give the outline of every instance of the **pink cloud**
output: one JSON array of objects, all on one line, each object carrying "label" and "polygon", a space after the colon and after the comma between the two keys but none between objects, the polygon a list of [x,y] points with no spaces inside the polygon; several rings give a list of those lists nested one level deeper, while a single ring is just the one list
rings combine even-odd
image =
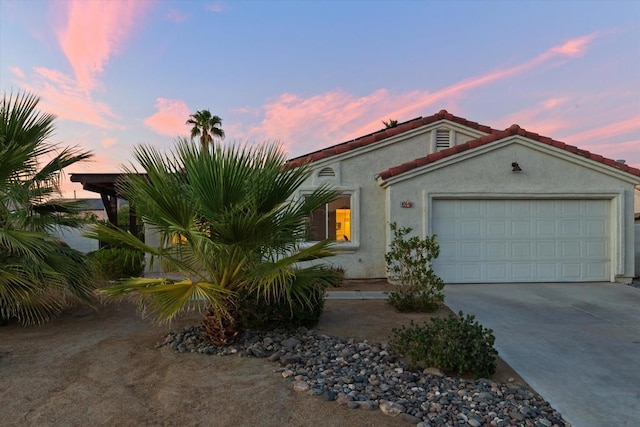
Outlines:
[{"label": "pink cloud", "polygon": [[[596,37],[596,33],[572,39],[560,45],[552,47],[534,58],[521,64],[511,67],[490,72],[486,74],[466,79],[432,93],[426,93],[415,102],[401,107],[389,114],[396,117],[406,117],[410,115],[414,115],[418,112],[423,110],[427,106],[459,96],[463,93],[475,88],[520,74],[548,62],[554,58],[563,57],[574,57],[585,52],[588,44]],[[373,123],[376,123],[384,119],[381,117],[376,117]]]},{"label": "pink cloud", "polygon": [[96,86],[95,76],[103,71],[103,67],[111,56],[119,47],[133,26],[135,19],[146,7],[147,2],[142,0],[96,1],[84,1],[77,0],[63,3],[54,3],[64,5],[67,13],[67,20],[65,27],[58,31],[58,40],[63,51],[73,67],[78,85],[88,92]]},{"label": "pink cloud", "polygon": [[74,183],[69,180],[72,173],[93,173],[97,172],[104,173],[115,173],[122,172],[121,160],[117,156],[112,156],[106,153],[110,150],[105,150],[95,154],[90,160],[78,163],[71,166],[65,170],[65,176],[60,183],[60,190],[64,197],[73,198],[75,193],[76,197],[81,198],[100,198],[99,194],[83,190],[81,183]]},{"label": "pink cloud", "polygon": [[[363,135],[382,128],[382,120],[394,119],[402,121],[424,114],[427,107],[435,105],[439,107],[451,105],[468,91],[486,85],[520,74],[547,63],[556,58],[574,57],[584,53],[596,34],[591,34],[572,39],[550,48],[534,58],[519,65],[490,72],[463,80],[436,91],[415,91],[399,94],[392,93],[385,89],[379,89],[368,95],[359,97],[341,90],[337,90],[316,95],[306,98],[293,94],[286,93],[262,107],[264,114],[261,123],[251,128],[247,137],[260,140],[279,140],[295,155],[318,149],[330,143],[334,143]],[[562,98],[551,98],[530,111],[522,112],[521,118],[528,117],[527,122],[541,127],[544,132],[557,130],[566,124],[562,121],[542,118],[532,119],[542,112],[556,108],[566,101]]]},{"label": "pink cloud", "polygon": [[368,121],[367,114],[382,114],[385,107],[385,101],[389,102],[391,97],[387,90],[381,89],[368,96],[358,97],[341,90],[324,93],[307,98],[285,93],[272,102],[264,106],[264,118],[261,123],[249,129],[249,134],[245,137],[259,141],[270,140],[277,140],[288,146],[295,141],[297,149],[311,150],[316,149],[329,142],[344,139]]},{"label": "pink cloud", "polygon": [[72,78],[58,71],[40,67],[33,67],[34,77],[19,83],[20,87],[31,92],[37,93],[42,98],[41,109],[54,114],[60,118],[84,123],[104,128],[123,128],[114,121],[119,117],[113,113],[108,105],[92,99],[91,94],[81,89]]},{"label": "pink cloud", "polygon": [[9,67],[9,70],[17,77],[21,79],[23,79],[25,78],[25,74],[24,73],[20,68],[16,66],[11,66],[13,67]]},{"label": "pink cloud", "polygon": [[564,107],[569,99],[566,97],[554,97],[545,100],[530,108],[515,112],[497,120],[492,122],[493,127],[498,128],[506,128],[513,124],[517,124],[526,129],[546,136],[551,135],[562,129],[571,126],[571,122],[565,119],[565,114],[560,115],[559,110]]},{"label": "pink cloud", "polygon": [[161,98],[157,98],[156,103],[157,112],[144,120],[145,125],[158,133],[170,136],[184,135],[189,132],[186,123],[190,114],[190,110],[185,102],[181,100]]},{"label": "pink cloud", "polygon": [[104,138],[100,143],[102,147],[107,148],[108,148],[116,144],[117,143],[117,139],[112,137],[107,137],[109,138]]},{"label": "pink cloud", "polygon": [[610,138],[616,136],[629,134],[635,132],[640,132],[640,115],[638,115],[633,117],[578,133],[564,137],[563,140],[573,144],[584,142],[590,143],[597,142],[601,142],[602,139]]},{"label": "pink cloud", "polygon": [[566,56],[575,57],[583,55],[587,49],[587,45],[596,37],[595,33],[570,40],[561,45],[555,47],[550,50],[550,54],[557,54]]}]

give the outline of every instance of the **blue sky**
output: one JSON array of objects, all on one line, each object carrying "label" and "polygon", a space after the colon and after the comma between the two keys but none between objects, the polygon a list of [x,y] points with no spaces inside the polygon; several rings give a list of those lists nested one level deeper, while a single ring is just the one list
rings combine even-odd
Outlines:
[{"label": "blue sky", "polygon": [[[203,108],[222,117],[227,143],[279,141],[292,157],[381,129],[383,119],[408,120],[446,109],[455,115],[500,129],[515,123],[531,131],[640,167],[640,2],[628,1],[191,1],[5,1],[0,2],[0,89],[4,92],[30,90],[42,96],[42,108],[58,116],[55,140],[66,145],[78,145],[96,153],[93,163],[75,167],[69,172],[114,172],[130,161],[131,148],[142,143],[170,149],[178,135],[188,134],[187,115]],[[80,186],[65,184],[67,195]]]}]

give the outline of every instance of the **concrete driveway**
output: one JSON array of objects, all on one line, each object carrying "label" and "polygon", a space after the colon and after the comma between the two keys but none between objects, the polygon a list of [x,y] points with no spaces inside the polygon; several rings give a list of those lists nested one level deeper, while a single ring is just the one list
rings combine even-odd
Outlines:
[{"label": "concrete driveway", "polygon": [[640,426],[640,289],[621,284],[595,283],[555,284],[490,284],[446,285],[445,290],[445,303],[453,310],[475,315],[477,320],[486,327],[493,329],[500,356],[509,364],[568,421],[577,427],[628,426]]}]

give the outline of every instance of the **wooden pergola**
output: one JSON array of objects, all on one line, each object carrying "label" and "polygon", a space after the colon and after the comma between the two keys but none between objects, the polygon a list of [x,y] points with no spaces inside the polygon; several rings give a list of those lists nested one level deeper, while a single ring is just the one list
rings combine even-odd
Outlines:
[{"label": "wooden pergola", "polygon": [[[126,199],[118,190],[118,183],[128,175],[121,173],[71,173],[69,179],[73,182],[81,183],[84,190],[100,194],[103,203],[106,211],[109,222],[115,226],[118,226],[117,209],[117,198]],[[129,201],[130,210],[129,213],[129,230],[134,236],[138,236],[137,217],[133,204]]]}]

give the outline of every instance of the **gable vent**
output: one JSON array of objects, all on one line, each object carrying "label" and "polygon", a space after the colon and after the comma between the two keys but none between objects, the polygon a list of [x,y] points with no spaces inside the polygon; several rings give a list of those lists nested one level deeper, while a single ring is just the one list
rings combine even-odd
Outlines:
[{"label": "gable vent", "polygon": [[440,151],[446,149],[450,147],[450,131],[447,129],[440,129],[436,131],[436,151]]},{"label": "gable vent", "polygon": [[318,172],[318,177],[325,177],[323,178],[335,177],[335,173],[333,169],[329,167],[325,167]]}]

